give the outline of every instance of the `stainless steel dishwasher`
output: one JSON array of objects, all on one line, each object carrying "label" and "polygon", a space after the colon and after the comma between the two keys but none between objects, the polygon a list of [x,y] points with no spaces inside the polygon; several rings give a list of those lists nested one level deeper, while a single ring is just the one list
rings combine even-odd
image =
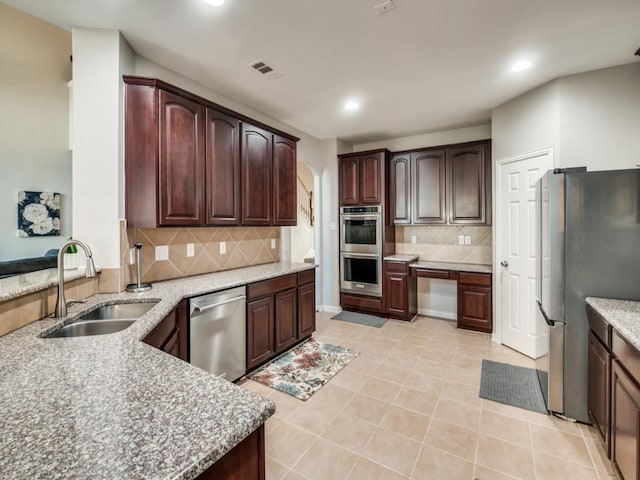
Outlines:
[{"label": "stainless steel dishwasher", "polygon": [[246,374],[246,286],[235,288],[197,297],[190,298],[190,363],[226,380],[233,381]]}]

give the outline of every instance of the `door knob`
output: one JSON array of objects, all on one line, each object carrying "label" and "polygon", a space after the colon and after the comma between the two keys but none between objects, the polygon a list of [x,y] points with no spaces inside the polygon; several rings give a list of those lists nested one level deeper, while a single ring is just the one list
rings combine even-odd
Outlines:
[{"label": "door knob", "polygon": [[501,261],[500,265],[503,267],[508,267],[509,264],[508,261]]}]

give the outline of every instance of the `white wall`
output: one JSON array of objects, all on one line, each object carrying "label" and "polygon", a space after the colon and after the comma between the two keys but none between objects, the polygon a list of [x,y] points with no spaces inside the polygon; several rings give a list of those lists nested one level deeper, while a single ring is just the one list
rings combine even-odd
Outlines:
[{"label": "white wall", "polygon": [[403,137],[361,144],[354,145],[353,151],[363,151],[382,148],[386,148],[392,151],[400,151],[432,146],[460,143],[471,141],[487,139],[491,137],[491,124],[487,123],[481,125],[463,128],[438,131]]},{"label": "white wall", "polygon": [[560,145],[559,165],[565,167],[588,165],[589,170],[602,170],[635,168],[640,162],[640,73],[640,62],[635,62],[630,64],[559,78]]},{"label": "white wall", "polygon": [[74,119],[73,154],[74,237],[84,241],[92,248],[96,264],[109,268],[120,269],[119,214],[121,209],[122,141],[122,84],[121,75],[132,63],[132,59],[120,58],[129,55],[130,50],[121,44],[124,40],[118,31],[75,27],[72,31],[73,45],[73,68],[74,90],[73,115]]},{"label": "white wall", "polygon": [[[69,117],[68,88],[67,83],[71,78],[71,37],[69,33],[55,26],[0,3],[0,57],[2,64],[0,71],[0,166],[2,170],[0,177],[0,261],[37,256],[42,256],[48,249],[57,248],[71,235],[72,216],[71,157],[68,138]],[[54,191],[62,194],[61,217],[61,235],[57,237],[39,237],[17,238],[17,194],[19,190],[42,191]]]}]

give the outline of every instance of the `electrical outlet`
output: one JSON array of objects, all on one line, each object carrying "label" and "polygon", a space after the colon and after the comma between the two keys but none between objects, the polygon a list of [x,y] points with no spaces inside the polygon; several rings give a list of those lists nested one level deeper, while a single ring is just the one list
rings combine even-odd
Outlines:
[{"label": "electrical outlet", "polygon": [[155,260],[158,261],[164,261],[168,260],[169,256],[169,253],[168,246],[164,245],[165,246],[156,246],[155,249]]},{"label": "electrical outlet", "polygon": [[220,244],[219,248],[220,254],[226,254],[226,243],[225,241],[221,241]]},{"label": "electrical outlet", "polygon": [[471,245],[471,236],[467,236],[469,235],[465,236],[465,245]]},{"label": "electrical outlet", "polygon": [[416,244],[417,242],[417,236],[415,235],[411,235],[411,244]]},{"label": "electrical outlet", "polygon": [[194,244],[192,243],[187,243],[186,246],[186,256],[189,257],[193,257],[194,255]]},{"label": "electrical outlet", "polygon": [[464,235],[459,235],[458,238],[458,245],[464,245],[465,243],[465,239]]},{"label": "electrical outlet", "polygon": [[130,248],[129,251],[129,263],[130,265],[134,265],[135,263],[135,248]]},{"label": "electrical outlet", "polygon": [[272,238],[270,243],[271,249],[275,249],[276,247],[276,239],[274,238]]}]

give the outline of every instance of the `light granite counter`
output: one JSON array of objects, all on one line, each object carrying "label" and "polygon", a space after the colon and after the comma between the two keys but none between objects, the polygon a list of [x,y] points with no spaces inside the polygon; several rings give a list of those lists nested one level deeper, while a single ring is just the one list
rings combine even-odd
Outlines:
[{"label": "light granite counter", "polygon": [[386,256],[382,260],[389,261],[393,261],[410,263],[413,262],[418,259],[418,255],[412,254],[396,254],[392,255]]},{"label": "light granite counter", "polygon": [[[56,268],[42,270],[8,277],[0,279],[0,303],[7,301],[35,292],[47,289],[52,286],[57,286],[58,282],[58,272]],[[65,282],[85,278],[85,267],[75,269],[65,270],[64,275]],[[100,272],[101,268],[96,265],[96,272]]]},{"label": "light granite counter", "polygon": [[483,264],[456,263],[450,262],[420,261],[409,264],[409,266],[415,268],[423,268],[430,269],[447,270],[478,273],[492,273],[492,266]]},{"label": "light granite counter", "polygon": [[[276,409],[272,402],[139,341],[184,298],[313,268],[311,264],[290,264],[276,263],[156,283],[151,291],[139,294],[94,295],[85,304],[70,306],[67,320],[46,319],[31,324],[0,338],[0,477],[15,479],[128,479],[192,479],[201,473],[262,424]],[[39,336],[74,320],[83,312],[99,306],[122,301],[159,301],[154,307],[127,329],[117,333],[89,337],[44,339]]]},{"label": "light granite counter", "polygon": [[606,321],[638,350],[640,350],[640,302],[636,301],[609,299],[605,298],[587,297],[585,302],[592,306]]}]

